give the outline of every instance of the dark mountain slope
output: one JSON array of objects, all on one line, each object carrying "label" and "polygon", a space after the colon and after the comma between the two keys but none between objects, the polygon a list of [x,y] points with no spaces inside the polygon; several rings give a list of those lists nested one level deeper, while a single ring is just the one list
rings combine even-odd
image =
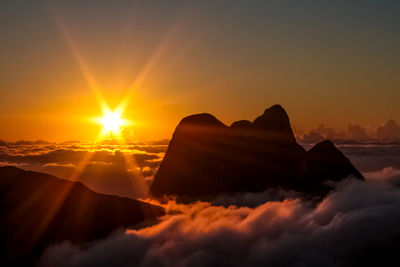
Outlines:
[{"label": "dark mountain slope", "polygon": [[229,128],[210,114],[200,114],[187,117],[180,122],[173,135],[165,157],[154,179],[150,192],[153,196],[158,197],[165,195],[175,195],[183,198],[198,199],[223,193],[250,192],[256,192],[276,187],[292,189],[318,195],[326,193],[325,186],[326,181],[338,181],[350,175],[363,179],[361,175],[344,155],[329,141],[324,142],[307,152],[296,142],[287,113],[280,105],[273,105],[252,122],[244,120],[235,122]]},{"label": "dark mountain slope", "polygon": [[1,213],[0,226],[2,254],[0,258],[3,262],[2,266],[23,265],[31,265],[33,260],[39,257],[44,248],[54,243],[66,240],[79,243],[105,237],[116,229],[135,225],[147,219],[152,219],[163,214],[163,209],[137,200],[95,193],[80,183],[67,181],[45,174],[25,171],[14,167],[0,167],[0,201]]},{"label": "dark mountain slope", "polygon": [[306,153],[307,169],[302,180],[302,183],[298,185],[297,190],[316,195],[324,195],[330,191],[330,186],[325,183],[326,181],[337,182],[342,180],[350,175],[358,179],[364,179],[360,172],[355,168],[347,157],[339,150],[335,146],[330,140],[326,140],[317,144]]}]

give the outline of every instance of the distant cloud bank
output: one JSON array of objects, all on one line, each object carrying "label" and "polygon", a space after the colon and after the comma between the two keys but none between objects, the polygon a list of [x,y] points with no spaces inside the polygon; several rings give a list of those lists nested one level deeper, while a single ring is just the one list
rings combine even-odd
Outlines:
[{"label": "distant cloud bank", "polygon": [[[40,140],[36,141],[0,142],[0,166],[7,165],[13,165],[28,170],[43,172],[65,179],[79,180],[93,190],[98,192],[136,198],[146,196],[146,192],[138,191],[138,182],[144,186],[144,191],[151,185],[154,176],[164,156],[168,146],[168,140],[144,143],[138,142],[120,146],[116,141],[107,141],[99,144],[81,143],[76,141],[61,143],[52,143]],[[383,171],[386,168],[400,169],[400,143],[380,142],[361,143],[357,142],[337,142],[339,148],[363,174]],[[310,149],[319,135],[310,132],[305,138],[303,145],[306,149]],[[321,126],[319,130],[326,134],[332,132]],[[388,127],[382,126],[382,129],[391,128],[390,123]],[[307,136],[311,136],[310,140],[305,140]]]},{"label": "distant cloud bank", "polygon": [[[152,142],[146,143],[140,142],[123,145],[111,141],[98,144],[91,144],[75,142],[68,142],[59,144],[42,141],[32,141],[4,142],[0,143],[0,165],[13,165],[28,170],[44,172],[58,177],[64,179],[80,181],[95,191],[108,194],[112,194],[130,197],[144,197],[156,171],[164,155],[168,144],[166,140],[158,142]],[[139,184],[143,184],[145,188],[139,192]]]},{"label": "distant cloud bank", "polygon": [[338,143],[375,143],[379,142],[386,143],[400,143],[400,127],[395,120],[389,120],[378,127],[373,129],[365,127],[358,125],[348,125],[347,131],[339,132],[331,128],[327,127],[322,123],[316,128],[306,133],[302,132],[297,132],[297,138],[300,143],[304,143],[308,144],[315,143],[319,142],[325,139],[330,139]]}]

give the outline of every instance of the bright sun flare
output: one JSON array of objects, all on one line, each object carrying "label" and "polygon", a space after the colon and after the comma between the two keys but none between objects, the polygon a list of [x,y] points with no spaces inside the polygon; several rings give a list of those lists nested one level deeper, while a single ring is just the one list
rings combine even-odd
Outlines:
[{"label": "bright sun flare", "polygon": [[118,109],[114,111],[111,110],[107,108],[103,111],[104,113],[103,117],[99,117],[95,119],[95,123],[102,125],[102,130],[99,137],[101,139],[106,137],[110,135],[110,134],[115,138],[121,138],[121,132],[124,127],[132,125],[132,122],[129,120],[121,118],[121,113]]},{"label": "bright sun flare", "polygon": [[105,114],[103,118],[101,118],[101,122],[105,131],[108,132],[119,132],[124,123],[120,116],[117,112],[109,112]]}]

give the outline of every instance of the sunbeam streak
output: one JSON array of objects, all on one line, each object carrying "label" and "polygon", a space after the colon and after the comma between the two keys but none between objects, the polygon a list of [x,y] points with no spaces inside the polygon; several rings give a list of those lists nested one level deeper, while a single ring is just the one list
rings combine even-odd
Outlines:
[{"label": "sunbeam streak", "polygon": [[[93,118],[92,121],[103,126],[95,141],[100,141],[111,134],[121,145],[126,143],[121,132],[122,128],[133,125],[133,121],[123,118],[123,114],[129,102],[130,94],[124,98],[115,110],[112,110],[107,103],[100,88],[89,67],[85,59],[67,26],[67,25],[57,11],[56,4],[49,2],[48,6],[51,14],[63,39],[66,43],[81,73],[94,96],[102,111],[103,115],[102,117]],[[38,241],[45,231],[51,224],[55,216],[62,206],[71,192],[72,188],[72,184],[66,184],[59,193],[56,200],[51,204],[51,208],[47,213],[36,230],[31,240],[32,246]],[[131,183],[134,190],[139,191],[144,197],[145,188],[143,180],[135,161],[132,157],[122,152],[126,160],[126,164],[132,172]],[[81,175],[92,161],[93,153],[86,153],[69,179],[73,181],[79,181]]]}]

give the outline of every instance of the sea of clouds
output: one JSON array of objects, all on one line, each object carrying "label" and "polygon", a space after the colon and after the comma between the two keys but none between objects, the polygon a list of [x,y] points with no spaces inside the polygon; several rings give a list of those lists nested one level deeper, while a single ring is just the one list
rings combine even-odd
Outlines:
[{"label": "sea of clouds", "polygon": [[156,224],[138,230],[124,229],[117,231],[105,239],[85,244],[73,244],[67,241],[49,247],[44,253],[40,262],[41,266],[147,266],[325,266],[357,266],[375,264],[382,266],[397,258],[400,247],[400,190],[386,182],[365,182],[349,179],[342,183],[319,204],[311,203],[301,198],[289,197],[281,201],[268,201],[253,208],[233,206],[214,206],[207,202],[199,202],[191,204],[178,204],[173,201],[163,204],[168,213]]},{"label": "sea of clouds", "polygon": [[[295,192],[290,192],[279,189],[258,193],[246,193],[228,196],[220,196],[209,202],[200,202],[189,204],[178,204],[172,200],[162,204],[150,199],[145,200],[163,206],[168,213],[146,227],[131,229],[120,229],[104,239],[84,244],[74,244],[67,241],[53,245],[46,249],[40,261],[40,266],[229,266],[346,266],[377,265],[386,266],[390,260],[396,260],[400,248],[400,144],[340,144],[339,148],[365,176],[366,182],[349,179],[335,186],[334,190],[320,202],[316,203]],[[117,192],[121,195],[135,196],[135,192],[125,191],[122,177],[129,172],[126,155],[135,160],[136,167],[142,179],[148,178],[149,184],[167,149],[167,143],[137,143],[120,146],[109,144],[92,144],[74,143],[54,144],[44,143],[9,143],[0,147],[0,161],[4,165],[14,165],[28,169],[39,170],[66,178],[68,168],[75,170],[86,156],[90,155],[89,165],[92,171],[81,174],[80,178],[90,187],[102,192]],[[88,178],[94,174],[98,182]],[[236,205],[227,206],[228,202]]]},{"label": "sea of clouds", "polygon": [[[80,181],[93,190],[97,192],[136,198],[145,196],[146,189],[151,183],[154,175],[165,153],[168,144],[168,140],[156,142],[138,142],[125,144],[121,145],[116,142],[104,142],[95,144],[91,143],[72,142],[60,143],[51,143],[43,141],[36,141],[0,142],[0,166],[12,165],[27,170],[42,172],[64,179]],[[139,191],[137,186],[139,183],[145,186],[145,189]]]},{"label": "sea of clouds", "polygon": [[[27,170],[43,172],[64,179],[71,179],[80,181],[96,192],[136,198],[146,196],[145,192],[139,192],[131,185],[140,182],[147,188],[151,185],[154,176],[167,150],[168,140],[163,140],[158,142],[138,142],[122,145],[114,142],[92,143],[71,142],[61,143],[50,143],[43,141],[0,142],[0,166],[11,165]],[[400,144],[392,143],[362,143],[358,144],[336,144],[339,148],[363,174],[367,178],[378,180],[382,177],[400,181]],[[313,144],[302,144],[307,149],[311,148]]]}]

